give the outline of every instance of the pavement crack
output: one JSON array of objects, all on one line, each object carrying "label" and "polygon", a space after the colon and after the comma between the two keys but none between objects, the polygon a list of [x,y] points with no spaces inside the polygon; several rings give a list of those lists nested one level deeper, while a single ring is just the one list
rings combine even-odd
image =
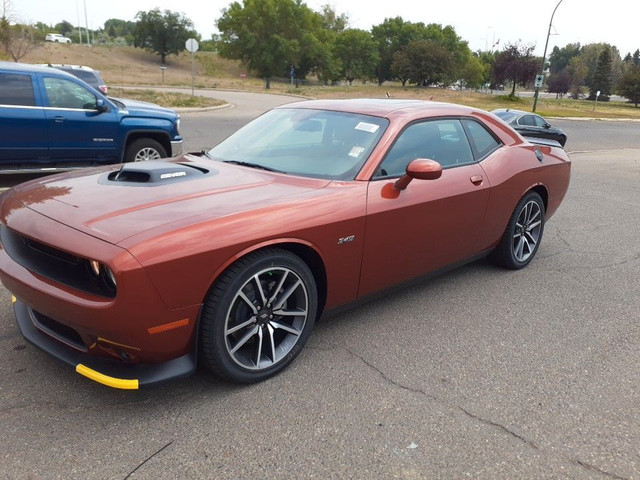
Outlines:
[{"label": "pavement crack", "polygon": [[394,386],[410,392],[420,394],[449,408],[457,409],[470,418],[492,427],[497,428],[536,450],[540,450],[537,444],[523,436],[496,422],[481,417],[458,405],[453,404],[434,395],[428,393],[422,390],[404,385],[396,381],[387,375],[381,370],[361,356],[356,354],[348,349],[346,350],[349,354],[358,359],[384,379],[388,383]]},{"label": "pavement crack", "polygon": [[461,406],[428,393],[423,390],[405,385],[391,378],[381,370],[363,357],[346,348],[344,349],[353,357],[359,360],[365,365],[380,376],[384,381],[393,386],[409,392],[422,395],[444,406],[461,412],[471,419],[493,428],[496,428],[529,447],[551,457],[553,457],[562,462],[569,463],[616,480],[629,480],[628,478],[609,472],[583,461],[560,454],[560,455],[546,451],[531,440],[520,434],[512,430],[506,426],[473,413]]},{"label": "pavement crack", "polygon": [[361,356],[355,353],[348,349],[345,349],[349,354],[358,359],[367,366],[374,371],[380,376],[388,383],[400,389],[425,396],[430,399],[437,401],[441,403],[447,403],[437,397],[422,390],[407,386],[400,383],[388,376],[381,370]]},{"label": "pavement crack", "polygon": [[511,436],[517,439],[536,450],[540,450],[539,446],[530,440],[523,436],[515,432],[501,424],[484,418],[473,413],[460,406],[456,407],[466,415],[480,422],[485,424],[499,429],[505,432]]},{"label": "pavement crack", "polygon": [[159,454],[173,443],[173,441],[171,441],[165,445],[154,453],[148,457],[143,461],[133,470],[123,479],[125,480],[129,479],[133,474],[154,457]]},{"label": "pavement crack", "polygon": [[626,478],[610,472],[608,472],[588,463],[584,462],[580,460],[575,460],[576,464],[586,469],[597,472],[607,477],[619,480],[629,480]]}]

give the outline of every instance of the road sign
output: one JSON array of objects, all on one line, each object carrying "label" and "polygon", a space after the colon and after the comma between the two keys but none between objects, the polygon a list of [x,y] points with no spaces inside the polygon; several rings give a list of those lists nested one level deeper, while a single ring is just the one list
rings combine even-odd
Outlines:
[{"label": "road sign", "polygon": [[193,54],[197,51],[198,51],[199,45],[197,41],[193,38],[190,38],[186,41],[185,46],[186,50]]},{"label": "road sign", "polygon": [[534,88],[539,88],[543,86],[544,76],[545,75],[536,75],[535,82],[534,86],[536,87]]}]

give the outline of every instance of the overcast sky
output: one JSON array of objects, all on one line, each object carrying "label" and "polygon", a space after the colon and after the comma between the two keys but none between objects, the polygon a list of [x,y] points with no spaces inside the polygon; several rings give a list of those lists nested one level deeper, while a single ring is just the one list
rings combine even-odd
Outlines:
[{"label": "overcast sky", "polygon": [[[321,6],[328,3],[339,13],[346,13],[350,20],[350,26],[367,30],[391,17],[401,16],[405,21],[452,25],[459,36],[468,41],[472,50],[488,50],[496,43],[500,49],[507,43],[521,42],[536,45],[536,54],[542,55],[551,15],[559,0],[515,1],[496,2],[473,0],[434,1],[430,0],[412,1],[352,0],[341,2],[322,0],[306,0],[306,5],[319,12]],[[115,18],[132,21],[139,10],[147,11],[157,7],[180,12],[190,18],[203,39],[208,39],[216,30],[215,24],[221,13],[231,2],[221,0],[73,0],[11,0],[13,12],[16,19],[34,23],[38,20],[51,25],[66,20],[77,26],[78,21],[85,26],[85,4],[89,29],[100,29],[108,18]],[[623,56],[640,48],[640,36],[637,32],[640,4],[639,0],[609,0],[605,2],[590,0],[562,0],[554,18],[548,53],[555,45],[562,46],[571,43],[607,42],[618,47]]]}]

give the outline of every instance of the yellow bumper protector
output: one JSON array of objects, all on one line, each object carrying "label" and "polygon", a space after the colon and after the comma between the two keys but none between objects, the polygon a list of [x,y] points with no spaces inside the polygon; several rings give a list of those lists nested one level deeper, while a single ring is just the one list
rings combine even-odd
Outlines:
[{"label": "yellow bumper protector", "polygon": [[17,302],[17,298],[13,295],[11,296],[12,304],[12,305],[16,303]]},{"label": "yellow bumper protector", "polygon": [[139,381],[136,379],[121,379],[108,376],[94,370],[82,364],[78,364],[76,367],[76,372],[94,381],[113,388],[124,389],[128,389],[130,390],[139,388]]}]

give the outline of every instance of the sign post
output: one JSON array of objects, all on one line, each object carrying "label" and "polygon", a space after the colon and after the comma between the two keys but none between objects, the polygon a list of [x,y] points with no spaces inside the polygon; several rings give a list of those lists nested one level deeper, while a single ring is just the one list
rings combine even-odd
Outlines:
[{"label": "sign post", "polygon": [[192,57],[192,96],[194,96],[194,81],[195,77],[194,64],[194,53],[198,50],[199,46],[198,42],[194,38],[190,38],[186,41],[185,46],[186,50],[190,52]]}]

